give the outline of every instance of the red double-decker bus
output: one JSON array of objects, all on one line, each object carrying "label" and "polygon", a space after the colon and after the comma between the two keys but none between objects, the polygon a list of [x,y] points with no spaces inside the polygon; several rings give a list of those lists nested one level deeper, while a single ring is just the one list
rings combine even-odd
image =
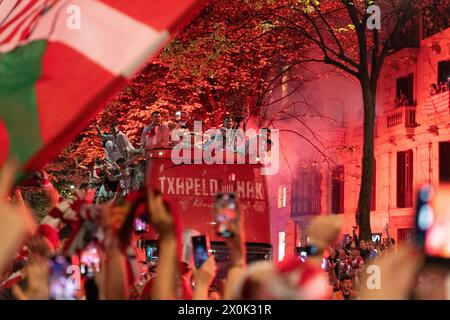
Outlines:
[{"label": "red double-decker bus", "polygon": [[[216,234],[213,215],[214,203],[214,197],[217,192],[235,192],[238,198],[246,237],[248,260],[271,259],[270,218],[266,179],[261,173],[262,163],[250,163],[247,158],[245,163],[222,164],[218,163],[212,164],[207,164],[203,161],[199,164],[189,163],[177,164],[177,159],[172,158],[172,149],[151,151],[146,174],[147,185],[161,191],[168,199],[181,213],[183,230],[194,229],[203,235],[207,235],[211,241],[211,246],[218,260],[227,260],[227,250],[221,237]],[[150,233],[145,235],[146,240],[156,240],[156,234]]]}]

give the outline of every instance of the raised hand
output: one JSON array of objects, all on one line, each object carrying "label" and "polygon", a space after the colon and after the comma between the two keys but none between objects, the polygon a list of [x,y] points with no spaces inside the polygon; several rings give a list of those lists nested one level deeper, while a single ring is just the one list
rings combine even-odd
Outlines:
[{"label": "raised hand", "polygon": [[10,261],[10,260],[21,246],[26,236],[32,234],[37,226],[29,210],[25,207],[11,204],[7,199],[13,187],[13,184],[18,166],[15,161],[8,160],[4,164],[0,172],[0,257],[0,270],[4,270],[4,268]]},{"label": "raised hand", "polygon": [[148,197],[149,219],[150,223],[154,226],[158,233],[161,238],[167,235],[175,236],[175,231],[174,222],[172,216],[163,200],[162,195],[156,195],[153,190],[149,187],[148,193]]},{"label": "raised hand", "polygon": [[195,281],[194,300],[206,300],[207,298],[208,290],[210,285],[217,273],[217,268],[214,256],[210,256],[202,265],[199,269],[193,269],[193,276]]},{"label": "raised hand", "polygon": [[31,254],[28,262],[24,270],[27,281],[27,289],[21,289],[17,284],[12,287],[12,292],[15,297],[19,300],[48,300],[50,295],[49,280],[50,269],[49,267],[48,258],[39,254]]}]

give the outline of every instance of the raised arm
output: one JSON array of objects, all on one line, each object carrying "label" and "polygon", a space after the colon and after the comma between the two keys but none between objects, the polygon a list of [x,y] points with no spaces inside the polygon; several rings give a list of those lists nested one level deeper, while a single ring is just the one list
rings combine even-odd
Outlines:
[{"label": "raised arm", "polygon": [[89,170],[89,168],[79,163],[77,158],[76,157],[74,161],[76,166],[81,169],[85,170]]},{"label": "raised arm", "polygon": [[355,247],[358,247],[359,245],[359,239],[356,232],[357,227],[355,225],[353,228],[353,240],[355,244]]},{"label": "raised arm", "polygon": [[178,274],[178,267],[177,254],[178,246],[173,219],[166,206],[161,195],[155,195],[153,191],[149,188],[148,197],[148,203],[150,218],[150,222],[158,232],[159,238],[159,259],[157,272],[157,276],[154,281],[151,291],[151,299],[158,300],[167,300],[176,298],[176,289]]},{"label": "raised arm", "polygon": [[103,212],[102,220],[101,224],[103,228],[105,236],[104,245],[105,243],[105,253],[104,270],[104,274],[102,279],[103,283],[101,284],[102,296],[107,300],[123,300],[128,298],[128,281],[126,269],[126,255],[121,249],[119,243],[119,239],[114,235],[109,218],[109,212],[106,206]]},{"label": "raised arm", "polygon": [[392,241],[389,234],[389,226],[387,223],[385,226],[386,236],[387,234],[388,244],[389,248],[393,246],[392,243]]},{"label": "raised arm", "polygon": [[245,236],[243,229],[242,221],[242,217],[239,213],[240,219],[235,220],[231,226],[231,230],[234,235],[232,238],[226,239],[226,243],[230,250],[230,257],[231,265],[228,271],[225,285],[224,290],[224,300],[236,299],[235,293],[235,289],[237,285],[240,281],[244,275],[247,265],[246,259]]},{"label": "raised arm", "polygon": [[93,171],[92,173],[92,177],[95,179],[100,179],[100,178],[97,173],[97,169],[102,167],[100,166],[98,166],[98,165],[94,163]]},{"label": "raised arm", "polygon": [[6,199],[12,188],[17,168],[17,164],[15,162],[7,161],[1,169],[0,174],[0,259],[0,270],[4,270],[23,243],[22,243],[26,236],[32,233],[36,226],[33,218],[28,210],[12,204]]},{"label": "raised arm", "polygon": [[212,281],[217,273],[217,269],[215,260],[214,256],[210,256],[207,261],[204,262],[202,266],[198,269],[194,269],[193,275],[195,282],[195,286],[193,294],[193,300],[208,300],[208,292]]},{"label": "raised arm", "polygon": [[114,140],[114,136],[112,135],[102,134],[100,127],[97,124],[96,128],[97,132],[97,136],[103,141],[112,140]]}]

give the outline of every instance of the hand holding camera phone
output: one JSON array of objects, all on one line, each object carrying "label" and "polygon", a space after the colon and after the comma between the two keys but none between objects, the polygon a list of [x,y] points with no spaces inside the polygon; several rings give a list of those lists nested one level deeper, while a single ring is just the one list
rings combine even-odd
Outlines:
[{"label": "hand holding camera phone", "polygon": [[202,266],[205,261],[208,260],[209,256],[209,249],[210,247],[208,239],[204,236],[193,236],[192,239],[193,250],[195,267],[198,269]]},{"label": "hand holding camera phone", "polygon": [[71,264],[69,259],[63,256],[56,256],[50,259],[50,299],[55,300],[74,300],[76,297],[77,286],[76,279],[69,274],[69,268]]},{"label": "hand holding camera phone", "polygon": [[215,209],[214,218],[217,228],[217,232],[219,236],[226,238],[230,238],[234,236],[232,229],[232,225],[239,219],[239,215],[237,201],[235,193],[218,193],[215,198]]},{"label": "hand holding camera phone", "polygon": [[134,232],[139,234],[144,233],[147,231],[148,225],[144,220],[138,217],[139,218],[135,218],[134,225]]},{"label": "hand holding camera phone", "polygon": [[100,272],[100,265],[101,263],[100,252],[96,245],[91,243],[81,254],[80,259],[80,270],[82,275],[86,275],[89,279],[90,278],[94,277],[95,273]]},{"label": "hand holding camera phone", "polygon": [[442,185],[438,190],[434,190],[430,185],[422,187],[419,191],[417,200],[416,223],[416,242],[426,255],[427,262],[450,264],[450,201],[450,185]]}]

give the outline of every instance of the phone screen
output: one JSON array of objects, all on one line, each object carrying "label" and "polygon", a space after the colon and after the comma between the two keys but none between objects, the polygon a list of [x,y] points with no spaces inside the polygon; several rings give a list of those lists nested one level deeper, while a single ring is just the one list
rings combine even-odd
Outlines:
[{"label": "phone screen", "polygon": [[301,251],[300,254],[300,260],[303,262],[305,262],[307,258],[308,255],[306,251]]},{"label": "phone screen", "polygon": [[192,236],[192,240],[194,255],[194,259],[195,265],[197,269],[200,268],[203,263],[207,260],[209,256],[208,249],[209,248],[207,238],[204,236],[194,236],[193,238]]},{"label": "phone screen", "polygon": [[147,223],[141,219],[140,218],[136,218],[134,222],[134,231],[137,233],[145,233],[147,229]]},{"label": "phone screen", "polygon": [[428,258],[442,260],[446,260],[450,261],[450,201],[450,186],[444,185],[435,191],[431,186],[422,187],[419,191],[417,204],[416,221],[416,242],[423,250]]},{"label": "phone screen", "polygon": [[63,256],[54,256],[50,261],[50,299],[55,300],[74,300],[75,298],[77,288],[76,283],[71,277],[69,271],[70,263],[69,259]]},{"label": "phone screen", "polygon": [[146,262],[151,262],[154,256],[154,248],[150,245],[146,245],[145,248],[146,258]]},{"label": "phone screen", "polygon": [[98,248],[94,245],[88,245],[88,246],[82,253],[80,259],[80,267],[81,273],[82,275],[86,275],[89,277],[93,277],[95,273],[101,272],[100,271],[100,257]]},{"label": "phone screen", "polygon": [[229,238],[233,236],[233,232],[232,232],[230,227],[233,222],[237,219],[237,206],[236,197],[234,193],[220,193],[216,195],[215,202],[215,223],[216,221],[218,235],[223,236],[221,237]]}]

